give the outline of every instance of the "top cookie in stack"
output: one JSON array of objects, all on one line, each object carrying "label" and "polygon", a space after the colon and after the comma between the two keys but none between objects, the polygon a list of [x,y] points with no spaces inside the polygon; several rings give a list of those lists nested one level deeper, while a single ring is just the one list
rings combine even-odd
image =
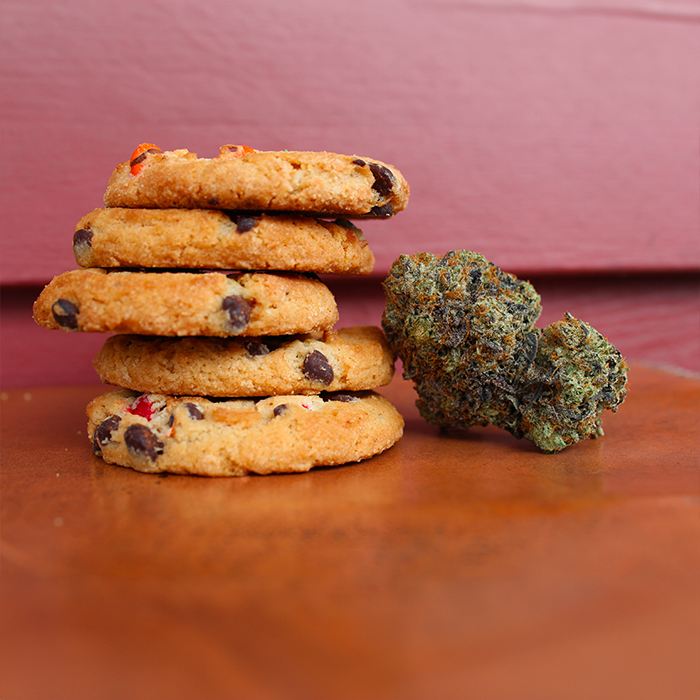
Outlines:
[{"label": "top cookie in stack", "polygon": [[376,216],[387,217],[404,209],[408,202],[409,186],[397,169],[379,161],[325,152],[281,151],[264,152],[241,146],[222,146],[218,157],[211,159],[200,158],[186,150],[163,152],[151,144],[142,144],[135,152],[130,162],[119,164],[112,175],[105,196],[105,205],[111,207],[204,208],[299,212],[310,214],[358,217]]},{"label": "top cookie in stack", "polygon": [[77,262],[85,268],[58,275],[44,290],[33,307],[36,321],[48,328],[113,333],[94,362],[104,381],[125,388],[98,398],[88,406],[89,432],[95,451],[108,461],[142,470],[215,475],[309,470],[313,466],[361,460],[387,448],[401,436],[403,419],[387,401],[369,390],[390,382],[395,361],[381,330],[373,327],[331,330],[339,317],[331,291],[312,273],[370,273],[375,259],[352,218],[387,218],[406,207],[409,187],[397,169],[375,160],[328,153],[298,152],[261,152],[242,146],[223,146],[218,157],[207,160],[185,150],[163,152],[151,144],[142,144],[129,161],[116,166],[105,195],[106,208],[94,211],[80,221],[72,241]]}]

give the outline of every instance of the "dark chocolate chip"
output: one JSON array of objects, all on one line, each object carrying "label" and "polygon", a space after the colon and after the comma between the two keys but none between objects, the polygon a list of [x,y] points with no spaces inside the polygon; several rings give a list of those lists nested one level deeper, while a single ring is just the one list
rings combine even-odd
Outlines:
[{"label": "dark chocolate chip", "polygon": [[385,217],[389,217],[393,215],[393,207],[391,203],[384,204],[386,205],[372,207],[369,213],[374,216]]},{"label": "dark chocolate chip", "polygon": [[158,148],[149,148],[134,159],[130,161],[130,166],[132,167],[143,162],[147,158],[149,154],[159,153],[163,152]]},{"label": "dark chocolate chip", "polygon": [[269,354],[270,350],[266,344],[261,341],[257,339],[244,342],[244,346],[249,355],[253,357],[262,356]]},{"label": "dark chocolate chip", "polygon": [[[202,412],[199,407],[192,403],[188,402],[183,404],[188,414],[188,417],[192,420],[203,420],[204,416]],[[168,421],[168,426],[172,427],[174,423],[174,412],[170,417]]]},{"label": "dark chocolate chip", "polygon": [[370,163],[369,167],[375,179],[372,187],[381,197],[388,197],[393,191],[393,187],[395,183],[395,178],[392,172],[386,167],[377,163]]},{"label": "dark chocolate chip", "polygon": [[287,409],[287,404],[278,404],[273,410],[273,415],[274,417],[278,417],[284,413]]},{"label": "dark chocolate chip", "polygon": [[93,441],[92,446],[94,453],[101,457],[102,454],[102,446],[110,442],[112,433],[119,428],[121,420],[120,416],[112,415],[103,421],[95,430],[93,434]]},{"label": "dark chocolate chip", "polygon": [[303,271],[296,273],[299,277],[302,277],[308,279],[317,281],[321,281],[319,275],[316,273],[312,271]]},{"label": "dark chocolate chip", "polygon": [[227,209],[221,211],[237,226],[237,233],[244,233],[253,229],[260,222],[260,216],[257,216],[252,213],[241,214],[241,213],[235,210],[226,210]]},{"label": "dark chocolate chip", "polygon": [[222,307],[227,314],[229,319],[228,326],[231,331],[235,333],[239,333],[247,327],[251,317],[252,307],[248,301],[239,295],[233,295],[223,299],[222,303]]},{"label": "dark chocolate chip", "polygon": [[359,230],[357,226],[349,220],[342,218],[337,218],[334,223],[346,229],[355,230]]},{"label": "dark chocolate chip", "polygon": [[80,229],[75,231],[73,238],[73,248],[74,248],[80,245],[84,245],[91,246],[91,242],[93,235],[92,231],[88,229]]},{"label": "dark chocolate chip", "polygon": [[343,393],[328,393],[323,395],[324,400],[329,401],[345,402],[349,402],[353,401],[357,398],[351,394]]},{"label": "dark chocolate chip", "polygon": [[200,408],[193,403],[188,402],[184,404],[190,419],[199,421],[204,419],[204,415]]},{"label": "dark chocolate chip", "polygon": [[239,216],[237,222],[237,229],[236,229],[238,233],[244,233],[249,231],[253,229],[257,224],[259,220],[258,218],[250,216]]},{"label": "dark chocolate chip", "polygon": [[362,167],[366,165],[366,163],[364,160],[357,158],[359,159],[355,159],[351,162],[354,164]]},{"label": "dark chocolate chip", "polygon": [[217,206],[220,202],[221,201],[217,198],[211,198],[207,200],[209,205],[212,206]]},{"label": "dark chocolate chip", "polygon": [[71,330],[78,330],[78,319],[79,309],[77,305],[67,299],[61,298],[54,302],[51,308],[54,319],[60,327]]},{"label": "dark chocolate chip", "polygon": [[334,372],[326,357],[319,350],[315,350],[306,356],[303,363],[302,370],[303,374],[309,379],[313,381],[319,381],[327,385],[331,384],[334,378]]},{"label": "dark chocolate chip", "polygon": [[163,444],[150,429],[143,425],[139,424],[135,424],[128,427],[124,433],[124,441],[129,452],[136,457],[143,456],[147,456],[151,461],[155,462],[156,458],[163,452]]}]

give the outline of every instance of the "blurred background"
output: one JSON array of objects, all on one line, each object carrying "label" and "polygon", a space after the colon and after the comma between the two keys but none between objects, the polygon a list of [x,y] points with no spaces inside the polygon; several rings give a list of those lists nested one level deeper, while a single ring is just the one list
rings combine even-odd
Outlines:
[{"label": "blurred background", "polygon": [[398,166],[412,187],[409,208],[392,219],[361,224],[378,262],[368,277],[324,277],[339,301],[340,325],[379,324],[384,303],[381,282],[397,255],[425,251],[440,254],[462,248],[478,251],[505,270],[531,280],[543,297],[542,326],[568,312],[587,321],[616,344],[629,360],[700,372],[700,5],[693,0],[347,0],[299,0],[291,4],[270,0],[120,0],[116,2],[9,0],[0,4],[0,271],[1,277],[0,378],[3,388],[99,383],[91,362],[105,337],[45,330],[33,324],[30,305],[51,277],[76,266],[70,243],[79,218],[99,206],[115,163],[127,160],[137,144],[151,141],[165,150],[186,148],[208,158],[224,143],[245,144],[261,150],[327,150],[378,159]]}]

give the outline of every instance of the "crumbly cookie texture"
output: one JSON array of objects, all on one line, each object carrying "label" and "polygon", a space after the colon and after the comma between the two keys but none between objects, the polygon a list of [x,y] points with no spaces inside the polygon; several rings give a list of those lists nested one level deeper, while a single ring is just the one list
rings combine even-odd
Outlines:
[{"label": "crumbly cookie texture", "polygon": [[316,394],[322,391],[352,391],[372,389],[389,384],[394,372],[394,357],[380,327],[367,326],[347,328],[297,336],[252,338],[248,339],[220,338],[165,338],[125,335],[116,335],[107,340],[94,360],[95,369],[104,383],[139,391],[167,394],[230,397],[300,394]]},{"label": "crumbly cookie texture", "polygon": [[408,203],[409,187],[405,179],[395,167],[374,159],[324,152],[292,151],[259,151],[226,145],[221,148],[220,155],[214,158],[200,158],[186,150],[162,151],[156,147],[146,150],[137,158],[118,164],[109,181],[104,200],[106,207],[167,208],[207,208],[268,211],[313,212],[317,214],[356,217],[387,217],[404,209]]},{"label": "crumbly cookie texture", "polygon": [[391,447],[403,434],[403,419],[391,403],[376,393],[338,394],[307,396],[277,396],[259,400],[241,399],[213,401],[197,397],[175,397],[159,394],[141,394],[122,389],[99,396],[87,406],[88,434],[95,453],[108,462],[144,472],[164,472],[210,476],[234,476],[307,471],[314,467],[345,464],[366,459]]},{"label": "crumbly cookie texture", "polygon": [[625,398],[627,365],[618,350],[591,327],[567,314],[563,320],[540,331],[534,325],[540,314],[540,298],[531,284],[502,271],[479,254],[468,251],[453,251],[442,257],[424,253],[397,258],[384,284],[387,301],[382,323],[391,346],[404,363],[404,376],[415,381],[420,413],[429,422],[446,428],[493,424],[520,438],[528,438],[545,452],[555,452],[582,439],[602,435],[601,415],[605,408],[615,412]]},{"label": "crumbly cookie texture", "polygon": [[117,268],[122,267],[275,270],[311,271],[321,273],[367,274],[373,270],[374,257],[360,229],[346,219],[328,221],[300,216],[269,215],[258,212],[235,212],[228,210],[198,209],[133,209],[117,207],[96,210],[83,217],[78,224],[73,239],[73,249],[77,263],[83,267]]},{"label": "crumbly cookie texture", "polygon": [[339,318],[334,297],[326,285],[312,275],[289,273],[156,272],[106,271],[96,267],[66,272],[53,279],[43,290],[34,305],[34,319],[38,324],[50,329],[166,336],[238,336],[282,335],[330,330]]}]

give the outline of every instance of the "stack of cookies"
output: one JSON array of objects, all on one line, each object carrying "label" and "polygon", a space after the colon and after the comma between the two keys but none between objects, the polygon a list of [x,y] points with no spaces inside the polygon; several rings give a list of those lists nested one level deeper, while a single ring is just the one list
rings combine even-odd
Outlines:
[{"label": "stack of cookies", "polygon": [[72,244],[80,269],[61,274],[45,287],[34,306],[34,320],[50,329],[111,333],[93,364],[104,382],[121,388],[102,395],[88,405],[88,432],[94,451],[106,461],[146,472],[168,472],[216,476],[309,471],[313,466],[342,464],[365,459],[392,446],[402,435],[403,421],[396,408],[373,390],[390,382],[395,359],[379,327],[334,328],[339,314],[333,295],[316,273],[369,274],[375,257],[352,219],[389,217],[406,207],[409,187],[397,169],[378,161],[329,153],[301,152],[264,152],[241,146],[223,146],[219,156],[207,160],[185,150],[165,151],[146,143],[113,172],[105,196],[105,208],[91,212],[79,222]]}]

